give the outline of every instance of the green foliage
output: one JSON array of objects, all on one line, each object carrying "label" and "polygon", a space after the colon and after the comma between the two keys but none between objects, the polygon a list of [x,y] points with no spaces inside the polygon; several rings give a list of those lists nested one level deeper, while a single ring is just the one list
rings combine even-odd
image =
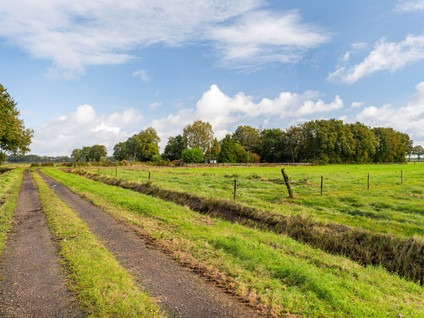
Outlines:
[{"label": "green foliage", "polygon": [[[411,151],[412,142],[407,134],[395,131],[391,128],[370,128],[358,122],[354,124],[345,124],[339,119],[309,121],[281,132],[274,130],[263,130],[262,135],[262,146],[261,159],[266,162],[275,162],[279,161],[288,162],[346,163],[391,162],[405,162],[406,154]],[[280,134],[280,143],[277,141]]]},{"label": "green foliage", "polygon": [[82,159],[83,155],[82,150],[80,149],[74,149],[71,154],[71,158],[73,158],[75,162],[79,162]]},{"label": "green foliage", "polygon": [[33,131],[24,127],[23,120],[18,118],[19,112],[16,106],[16,102],[12,98],[4,87],[0,83],[0,164],[6,160],[6,154],[24,154],[30,150],[29,146],[31,143],[31,139],[33,136]]},{"label": "green foliage", "polygon": [[417,156],[418,160],[419,161],[422,155],[423,157],[424,153],[424,148],[420,145],[418,145],[413,148],[412,153],[413,154]]},{"label": "green foliage", "polygon": [[91,146],[86,146],[81,149],[74,149],[72,152],[71,156],[75,161],[76,162],[84,161],[85,162],[100,162],[101,159],[106,157],[107,153],[107,148],[103,145],[95,145]]},{"label": "green foliage", "polygon": [[159,154],[159,150],[158,143],[161,141],[154,128],[149,127],[144,130],[140,131],[140,133],[134,135],[128,139],[125,143],[125,153],[128,159],[133,159],[142,162],[150,161],[153,156]]},{"label": "green foliage", "polygon": [[165,147],[163,156],[165,160],[166,159],[171,161],[181,159],[181,156],[184,149],[186,149],[183,138],[181,135],[179,135],[175,137],[169,137],[167,145]]},{"label": "green foliage", "polygon": [[93,145],[90,149],[88,154],[90,162],[91,161],[100,162],[100,160],[102,157],[106,157],[107,153],[106,147],[103,145]]},{"label": "green foliage", "polygon": [[232,135],[227,134],[223,140],[221,140],[221,149],[218,156],[218,162],[223,163],[237,163],[237,162],[236,141],[230,136]]},{"label": "green foliage", "polygon": [[186,163],[200,163],[204,162],[204,156],[202,150],[198,148],[194,148],[190,149],[185,149],[182,153],[182,160]]},{"label": "green foliage", "polygon": [[219,143],[217,139],[218,138],[214,138],[214,140],[213,140],[211,148],[210,153],[211,156],[216,158],[218,155],[221,149],[219,145]]},{"label": "green foliage", "polygon": [[233,139],[239,142],[241,146],[243,146],[247,151],[251,151],[257,153],[260,151],[261,143],[261,139],[260,130],[246,125],[239,125],[233,135],[232,134]]},{"label": "green foliage", "polygon": [[266,129],[261,132],[261,138],[262,140],[260,154],[262,161],[267,162],[281,162],[283,155],[282,140],[283,132],[279,129]]},{"label": "green foliage", "polygon": [[184,144],[186,148],[197,148],[201,149],[204,154],[210,146],[213,140],[213,133],[211,123],[198,120],[191,125],[187,125],[183,131],[183,136]]},{"label": "green foliage", "polygon": [[120,161],[128,159],[128,155],[125,150],[126,150],[126,143],[124,142],[120,142],[116,144],[113,149],[114,150],[113,157],[116,160]]},{"label": "green foliage", "polygon": [[151,162],[156,163],[160,161],[163,161],[161,156],[158,154],[157,155],[153,155],[151,159]]},{"label": "green foliage", "polygon": [[398,132],[391,128],[385,128],[380,127],[372,129],[378,141],[376,148],[376,152],[374,156],[374,162],[406,162],[406,152],[408,148],[410,139],[408,135],[403,133]]}]

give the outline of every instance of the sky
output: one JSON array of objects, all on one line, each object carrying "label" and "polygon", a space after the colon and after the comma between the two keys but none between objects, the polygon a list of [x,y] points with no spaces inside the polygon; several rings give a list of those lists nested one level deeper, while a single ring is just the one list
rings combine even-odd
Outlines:
[{"label": "sky", "polygon": [[198,120],[209,121],[218,140],[242,124],[260,128],[287,128],[309,120],[334,118],[349,122],[359,121],[371,127],[390,127],[409,134],[415,145],[424,145],[424,0],[324,0],[320,1],[268,0],[165,1],[117,0],[16,0],[0,2],[0,81],[17,103],[26,127],[35,130],[30,153],[49,156],[70,155],[73,149],[96,144],[106,145],[111,156],[115,144],[150,126],[156,129],[161,139],[160,146],[162,152],[170,136],[181,134],[184,127]]}]

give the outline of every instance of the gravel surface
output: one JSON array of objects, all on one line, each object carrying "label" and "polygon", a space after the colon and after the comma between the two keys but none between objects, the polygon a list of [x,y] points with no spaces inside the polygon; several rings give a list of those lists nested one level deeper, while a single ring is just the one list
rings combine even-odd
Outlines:
[{"label": "gravel surface", "polygon": [[29,172],[25,172],[19,196],[11,231],[9,235],[5,251],[0,261],[0,317],[85,317],[75,302],[75,296],[69,292],[66,286],[66,282],[57,252],[57,248],[48,229],[44,213],[43,213],[37,192]]},{"label": "gravel surface", "polygon": [[107,247],[116,257],[123,266],[129,270],[148,293],[155,298],[164,310],[173,317],[196,317],[203,318],[212,317],[216,318],[223,317],[257,317],[261,315],[254,309],[241,302],[235,297],[228,294],[223,290],[207,282],[163,253],[151,247],[132,230],[89,202],[84,200],[56,181],[42,174],[44,179],[61,198],[66,203],[77,212],[83,221],[87,223],[90,229]]}]

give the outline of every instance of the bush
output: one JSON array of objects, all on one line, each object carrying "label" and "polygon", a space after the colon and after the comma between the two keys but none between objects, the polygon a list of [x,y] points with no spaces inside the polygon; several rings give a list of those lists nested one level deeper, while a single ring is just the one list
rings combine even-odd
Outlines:
[{"label": "bush", "polygon": [[182,153],[182,160],[186,163],[202,163],[204,160],[204,156],[202,150],[198,148],[194,148],[190,149],[185,149]]},{"label": "bush", "polygon": [[156,163],[160,161],[162,161],[162,157],[161,156],[157,154],[158,155],[153,155],[151,159],[151,162]]}]

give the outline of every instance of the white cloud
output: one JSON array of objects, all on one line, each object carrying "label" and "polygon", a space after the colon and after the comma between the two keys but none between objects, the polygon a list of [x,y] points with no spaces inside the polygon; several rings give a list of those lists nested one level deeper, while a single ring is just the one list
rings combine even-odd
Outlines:
[{"label": "white cloud", "polygon": [[376,126],[391,127],[399,131],[408,133],[413,140],[415,144],[424,144],[424,81],[415,86],[417,91],[412,97],[406,106],[400,108],[396,108],[389,104],[384,105],[380,107],[372,106],[364,108],[356,117],[357,120],[371,126]]},{"label": "white cloud", "polygon": [[365,104],[362,102],[353,102],[350,107],[351,108],[359,108]]},{"label": "white cloud", "polygon": [[241,92],[231,97],[223,93],[217,85],[212,85],[209,90],[205,92],[196,104],[196,108],[186,108],[182,109],[176,114],[171,114],[164,118],[158,120],[154,120],[151,124],[159,133],[162,140],[161,145],[162,149],[166,142],[168,137],[182,133],[183,127],[198,119],[210,122],[213,128],[216,137],[221,138],[225,135],[234,124],[242,124],[244,120],[254,119],[263,117],[266,122],[267,117],[278,117],[282,119],[299,118],[303,118],[341,109],[343,106],[343,102],[339,96],[335,96],[334,100],[330,103],[326,103],[319,98],[319,93],[314,91],[307,91],[302,94],[287,92],[283,92],[277,97],[273,99],[264,98],[256,103],[253,97],[245,94]]},{"label": "white cloud", "polygon": [[141,80],[146,83],[151,81],[148,75],[147,74],[146,70],[142,69],[139,70],[135,71],[134,71],[132,75],[133,77],[137,77],[141,79]]},{"label": "white cloud", "polygon": [[424,1],[422,0],[417,0],[413,1],[404,1],[396,6],[396,11],[404,12],[417,11],[423,11],[424,9]]},{"label": "white cloud", "polygon": [[212,30],[211,37],[217,41],[217,48],[224,53],[223,63],[238,66],[245,64],[254,65],[276,61],[284,63],[297,62],[301,57],[303,52],[308,49],[329,41],[329,36],[324,33],[321,29],[313,25],[302,24],[300,15],[296,12],[291,12],[284,14],[276,14],[265,11],[258,11],[244,14],[236,20],[234,24],[216,27]]},{"label": "white cloud", "polygon": [[142,115],[136,109],[129,109],[125,110],[121,113],[116,112],[109,115],[101,114],[96,113],[93,107],[87,104],[78,106],[75,112],[66,115],[62,115],[52,119],[46,123],[43,127],[35,129],[35,133],[31,147],[32,152],[41,155],[70,155],[73,149],[96,144],[101,144],[106,146],[109,150],[109,154],[115,144],[126,139],[141,128],[137,127],[142,119]]},{"label": "white cloud", "polygon": [[354,83],[363,77],[374,73],[380,71],[386,70],[392,72],[399,70],[407,65],[424,59],[424,35],[418,36],[410,35],[400,42],[387,42],[383,39],[376,43],[374,49],[369,54],[361,63],[351,66],[343,65],[339,65],[335,71],[328,76],[328,80],[337,81],[341,81],[350,84]]},{"label": "white cloud", "polygon": [[259,58],[255,64],[274,61],[286,63],[298,60],[304,50],[328,41],[329,37],[321,30],[312,25],[301,23],[299,14],[295,12],[285,13],[272,13],[265,11],[258,11],[265,2],[261,0],[205,0],[190,2],[181,0],[171,1],[163,0],[149,1],[119,0],[97,1],[75,0],[71,1],[53,0],[34,1],[30,0],[0,1],[0,35],[10,43],[19,46],[36,58],[53,61],[48,75],[55,76],[74,76],[83,74],[86,67],[92,65],[118,64],[127,62],[135,57],[136,51],[154,44],[163,44],[170,47],[199,42],[206,43],[222,50],[215,50],[226,63],[240,64],[252,63],[255,58]]}]

